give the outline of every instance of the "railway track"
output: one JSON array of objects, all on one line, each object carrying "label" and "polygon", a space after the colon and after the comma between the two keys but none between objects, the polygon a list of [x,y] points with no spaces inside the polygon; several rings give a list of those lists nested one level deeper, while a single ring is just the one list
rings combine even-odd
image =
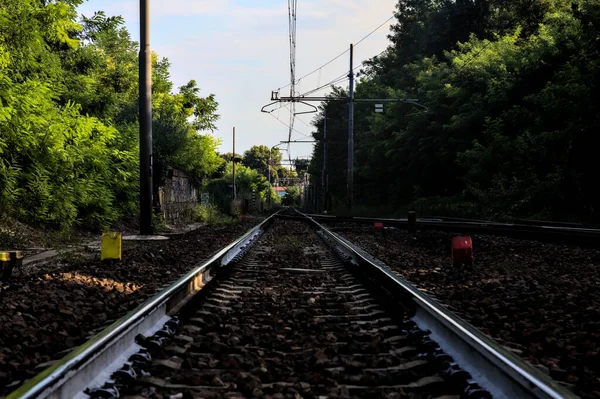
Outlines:
[{"label": "railway track", "polygon": [[47,397],[142,397],[195,398],[247,397],[296,398],[300,397],[469,398],[568,398],[576,397],[486,337],[357,249],[311,219],[289,221],[274,215],[185,276],[8,396],[12,398]]},{"label": "railway track", "polygon": [[[570,243],[581,245],[597,246],[600,242],[600,229],[594,226],[572,223],[563,223],[540,221],[518,220],[513,223],[506,223],[482,220],[465,219],[445,217],[423,217],[417,219],[417,230],[434,230],[438,231],[480,233],[518,238]],[[382,223],[386,226],[391,226],[401,229],[409,229],[408,220],[404,218],[397,218],[350,217],[316,214],[308,214],[307,216],[320,223],[333,224],[345,223],[360,224],[372,224],[376,222]]]}]

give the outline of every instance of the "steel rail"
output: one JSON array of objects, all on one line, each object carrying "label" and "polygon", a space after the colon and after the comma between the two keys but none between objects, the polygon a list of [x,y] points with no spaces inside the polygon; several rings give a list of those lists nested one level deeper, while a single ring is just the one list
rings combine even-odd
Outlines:
[{"label": "steel rail", "polygon": [[[455,218],[449,217],[430,216],[418,218],[416,222],[428,225],[440,223],[447,224],[450,226],[460,225],[471,226],[485,226],[502,227],[514,229],[521,229],[534,231],[541,230],[551,230],[564,231],[565,233],[580,232],[596,234],[600,235],[600,229],[591,227],[581,224],[537,221],[519,220],[515,222],[500,222],[484,220]],[[377,222],[400,223],[407,223],[407,218],[387,218],[365,217],[358,216],[348,217],[331,215],[307,214],[307,216],[317,220],[319,219],[331,221],[350,222]]]},{"label": "steel rail", "polygon": [[[422,329],[431,331],[431,336],[461,367],[469,372],[481,386],[487,389],[497,398],[578,398],[576,396],[498,344],[421,292],[405,280],[393,274],[387,266],[375,262],[370,256],[308,216],[287,208],[273,215],[212,256],[152,298],[114,323],[47,369],[10,394],[7,398],[62,397],[73,397],[75,392],[81,392],[97,376],[98,372],[81,372],[95,362],[100,363],[98,367],[103,368],[110,364],[110,360],[102,359],[102,354],[110,351],[110,346],[115,347],[118,341],[125,341],[125,335],[131,332],[134,327],[149,320],[154,323],[164,315],[198,291],[198,276],[202,279],[210,270],[243,255],[247,245],[276,217],[290,217],[291,212],[310,222],[340,251],[347,255],[358,271],[408,302],[413,313],[413,318]],[[131,342],[132,334],[127,335]]]},{"label": "steel rail", "polygon": [[[581,227],[575,227],[559,225],[550,225],[519,223],[506,223],[486,221],[477,221],[456,219],[446,220],[440,218],[417,218],[417,230],[434,230],[456,232],[474,232],[523,238],[596,245],[600,242],[600,229]],[[349,217],[326,215],[307,214],[307,216],[319,222],[328,223],[369,223],[380,222],[386,225],[404,229],[408,229],[408,220],[404,218],[395,219],[391,218]]]},{"label": "steel rail", "polygon": [[[240,253],[241,248],[277,216],[275,213],[258,225],[254,227],[234,241],[215,253],[209,258],[199,264],[192,270],[130,312],[125,315],[43,371],[9,394],[5,399],[21,399],[54,397],[59,398],[73,397],[75,393],[83,391],[98,374],[99,370],[107,366],[120,353],[118,349],[113,349],[114,353],[102,358],[102,354],[107,352],[126,336],[133,342],[133,337],[148,327],[139,328],[143,323],[150,324],[158,322],[167,312],[186,300],[201,288],[208,272],[213,268],[229,261]],[[87,373],[83,371],[90,366]],[[94,362],[102,364],[95,366]]]},{"label": "steel rail", "polygon": [[444,351],[454,358],[461,367],[469,372],[481,386],[487,389],[497,398],[529,398],[544,399],[579,398],[576,395],[564,388],[508,350],[482,333],[472,325],[451,312],[407,281],[396,275],[386,266],[375,261],[366,253],[317,222],[311,216],[300,214],[308,220],[341,251],[346,254],[364,275],[375,280],[380,285],[403,298],[409,298],[413,305],[414,319],[422,329],[430,330],[432,338],[439,343]]}]

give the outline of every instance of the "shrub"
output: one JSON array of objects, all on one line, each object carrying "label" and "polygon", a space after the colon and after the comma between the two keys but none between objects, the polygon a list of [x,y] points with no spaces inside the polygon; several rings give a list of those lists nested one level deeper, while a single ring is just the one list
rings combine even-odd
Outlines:
[{"label": "shrub", "polygon": [[208,206],[202,205],[197,206],[194,210],[193,215],[193,219],[198,222],[206,223],[208,225],[224,225],[236,223],[238,219],[222,214],[217,206],[213,204],[209,204]]}]

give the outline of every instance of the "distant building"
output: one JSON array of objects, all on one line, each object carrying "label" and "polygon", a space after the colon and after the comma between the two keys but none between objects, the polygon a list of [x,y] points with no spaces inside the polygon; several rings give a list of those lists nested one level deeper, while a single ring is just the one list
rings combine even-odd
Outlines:
[{"label": "distant building", "polygon": [[280,198],[285,196],[285,187],[277,186],[279,187],[273,187],[276,192]]}]

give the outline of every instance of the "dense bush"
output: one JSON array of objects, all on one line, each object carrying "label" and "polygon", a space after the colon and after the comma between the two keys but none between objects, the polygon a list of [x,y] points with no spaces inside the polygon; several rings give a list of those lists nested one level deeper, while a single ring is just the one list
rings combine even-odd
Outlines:
[{"label": "dense bush", "polygon": [[[473,202],[483,215],[600,220],[600,195],[595,188],[595,153],[600,143],[598,109],[600,105],[598,95],[600,55],[597,38],[600,21],[600,3],[590,0],[468,1],[398,0],[397,23],[393,26],[387,51],[369,61],[360,75],[356,90],[356,98],[418,98],[428,111],[403,103],[386,104],[384,114],[373,113],[372,104],[357,103],[355,114],[355,197],[357,205],[374,207],[409,205],[415,197],[414,188],[419,187],[419,197],[465,198],[466,205]],[[345,200],[347,105],[340,102],[330,102],[320,107],[327,110],[329,150],[330,191],[334,204]],[[323,113],[314,122],[317,129],[314,136],[317,140],[310,170],[315,188],[320,189],[320,168],[323,162],[322,131]],[[331,96],[344,98],[346,91],[337,87]]]},{"label": "dense bush", "polygon": [[[0,0],[0,214],[6,213],[31,223],[63,228],[78,224],[98,229],[110,224],[124,215],[137,213],[139,171],[137,89],[138,72],[137,44],[131,40],[120,17],[106,17],[101,12],[77,22],[76,7],[82,2],[78,0],[50,2],[31,0]],[[156,160],[157,185],[169,165],[188,173],[197,182],[213,173],[222,161],[216,154],[217,139],[199,131],[212,129],[217,118],[215,96],[201,97],[194,81],[180,88],[178,94],[172,94],[168,61],[153,54],[154,155]]]},{"label": "dense bush", "polygon": [[193,212],[193,218],[195,221],[204,223],[208,225],[225,225],[234,223],[238,222],[238,219],[224,214],[218,206],[211,204],[207,205],[200,205],[195,208]]},{"label": "dense bush", "polygon": [[[257,201],[268,201],[269,191],[271,192],[271,201],[272,205],[282,202],[281,201],[275,190],[269,187],[269,183],[266,177],[257,170],[251,168],[240,164],[236,163],[236,195],[238,199],[245,199],[250,200],[252,197],[252,192],[255,191]],[[228,161],[218,177],[208,180],[203,187],[203,191],[209,192],[211,196],[211,202],[219,208],[223,213],[230,213],[230,205],[233,198],[233,188],[231,187],[233,180],[233,163]]]}]

